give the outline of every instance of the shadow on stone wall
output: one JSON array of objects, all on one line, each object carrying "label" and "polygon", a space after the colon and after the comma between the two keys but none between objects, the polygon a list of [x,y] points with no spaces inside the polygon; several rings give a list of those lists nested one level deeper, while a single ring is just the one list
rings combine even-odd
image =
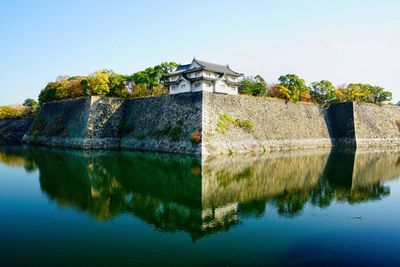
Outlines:
[{"label": "shadow on stone wall", "polygon": [[38,168],[41,189],[48,198],[62,207],[71,207],[80,212],[86,213],[97,220],[109,220],[123,214],[130,214],[163,231],[171,232],[178,231],[188,232],[193,240],[222,231],[227,231],[246,217],[259,217],[265,215],[267,205],[269,212],[276,211],[280,216],[291,217],[300,215],[306,204],[322,208],[328,207],[335,202],[346,202],[350,204],[378,200],[390,194],[390,187],[383,185],[384,181],[398,177],[400,173],[400,151],[330,150],[299,151],[287,153],[272,153],[262,157],[242,156],[215,156],[202,159],[196,156],[132,152],[80,151],[43,148],[1,147],[0,152],[0,162],[10,166],[21,166],[30,171]]}]

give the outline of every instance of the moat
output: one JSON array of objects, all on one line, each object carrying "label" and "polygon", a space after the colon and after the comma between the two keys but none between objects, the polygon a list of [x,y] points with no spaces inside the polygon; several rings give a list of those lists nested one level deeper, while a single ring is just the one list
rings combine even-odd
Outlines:
[{"label": "moat", "polygon": [[200,157],[195,155],[184,155],[119,151],[88,151],[16,146],[0,147],[0,209],[2,213],[0,224],[0,266],[75,266],[79,265],[114,266],[133,265],[138,266],[225,266],[314,265],[334,266],[341,265],[400,265],[400,231],[400,150],[364,149],[324,149],[269,153],[263,156],[241,155]]}]

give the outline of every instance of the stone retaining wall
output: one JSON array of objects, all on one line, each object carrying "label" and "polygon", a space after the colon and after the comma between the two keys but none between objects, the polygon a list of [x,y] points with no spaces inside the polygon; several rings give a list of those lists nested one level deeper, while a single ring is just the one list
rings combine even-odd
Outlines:
[{"label": "stone retaining wall", "polygon": [[[204,93],[203,100],[203,153],[208,154],[253,152],[262,153],[272,150],[284,150],[309,147],[331,147],[332,143],[327,123],[325,117],[325,110],[320,106],[314,104],[285,102],[280,100],[275,100],[256,97],[225,95],[208,93]],[[252,127],[248,127],[239,125],[235,125],[234,120],[238,120],[242,122],[252,125]]]},{"label": "stone retaining wall", "polygon": [[[202,92],[133,99],[108,98],[104,97],[90,97],[47,103],[42,106],[40,112],[23,139],[25,143],[53,146],[84,148],[116,148],[198,154],[266,153],[272,150],[288,150],[302,148],[341,146],[400,146],[400,108],[396,106],[381,106],[369,104],[342,103],[325,107],[310,103],[290,103],[280,100],[257,97],[226,95]],[[192,138],[192,134],[201,132],[201,140]]]},{"label": "stone retaining wall", "polygon": [[354,118],[357,146],[396,146],[400,145],[400,108],[397,106],[385,105],[381,106],[372,104],[354,104]]},{"label": "stone retaining wall", "polygon": [[44,104],[31,127],[23,139],[25,143],[43,145],[90,149],[95,148],[126,148],[131,149],[200,154],[202,144],[191,142],[191,136],[192,132],[201,130],[201,93],[195,94],[169,95],[157,97],[134,99],[129,99],[98,97],[89,97],[48,103]]},{"label": "stone retaining wall", "polygon": [[20,144],[22,140],[22,138],[29,128],[32,123],[34,118],[30,117],[26,117],[22,118],[11,118],[1,119],[0,122],[0,144]]}]

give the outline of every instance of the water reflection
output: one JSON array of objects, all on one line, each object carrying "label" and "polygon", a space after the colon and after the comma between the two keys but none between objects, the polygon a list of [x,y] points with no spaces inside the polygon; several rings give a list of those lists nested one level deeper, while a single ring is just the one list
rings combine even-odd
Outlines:
[{"label": "water reflection", "polygon": [[275,153],[261,157],[243,156],[208,157],[202,160],[197,156],[130,152],[78,151],[41,148],[3,147],[0,151],[0,161],[8,165],[22,167],[29,171],[38,169],[41,189],[49,198],[63,207],[72,207],[81,212],[86,212],[97,220],[109,220],[120,215],[131,214],[163,231],[187,231],[194,240],[213,233],[228,230],[239,223],[242,219],[250,217],[261,217],[266,212],[278,212],[280,216],[291,217],[301,214],[306,204],[324,208],[336,201],[354,204],[366,201],[378,200],[390,194],[390,187],[383,185],[383,181],[397,177],[400,173],[400,152],[396,150],[383,152],[376,150],[324,150]]}]

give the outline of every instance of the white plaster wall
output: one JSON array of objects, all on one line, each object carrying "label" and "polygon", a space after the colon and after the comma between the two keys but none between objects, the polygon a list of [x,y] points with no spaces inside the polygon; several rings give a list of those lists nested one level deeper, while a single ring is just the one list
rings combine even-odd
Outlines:
[{"label": "white plaster wall", "polygon": [[[203,90],[203,83],[200,81],[196,81],[198,82],[193,82],[191,85],[191,91],[194,92],[198,92]],[[196,84],[199,84],[198,88],[197,86],[196,88]]]},{"label": "white plaster wall", "polygon": [[[203,81],[203,91],[212,92],[214,91],[214,82],[205,81],[204,83]],[[208,85],[210,84],[211,86]]]},{"label": "white plaster wall", "polygon": [[[172,84],[169,88],[170,94],[176,94],[181,93],[190,92],[191,90],[190,82],[184,80],[180,82],[175,89],[172,89]],[[184,85],[184,89],[183,87]]]},{"label": "white plaster wall", "polygon": [[229,79],[228,80],[237,82],[238,80],[238,78],[230,75],[225,75],[225,78]]},{"label": "white plaster wall", "polygon": [[215,92],[219,93],[230,94],[237,95],[238,93],[237,87],[230,86],[222,80],[217,80],[215,84]]},{"label": "white plaster wall", "polygon": [[169,80],[170,82],[175,81],[179,78],[179,75],[177,75],[169,77]]},{"label": "white plaster wall", "polygon": [[[202,72],[200,71],[201,72],[196,72],[190,73],[189,72],[188,77],[193,78],[202,77]],[[198,76],[195,75],[198,74]]]}]

